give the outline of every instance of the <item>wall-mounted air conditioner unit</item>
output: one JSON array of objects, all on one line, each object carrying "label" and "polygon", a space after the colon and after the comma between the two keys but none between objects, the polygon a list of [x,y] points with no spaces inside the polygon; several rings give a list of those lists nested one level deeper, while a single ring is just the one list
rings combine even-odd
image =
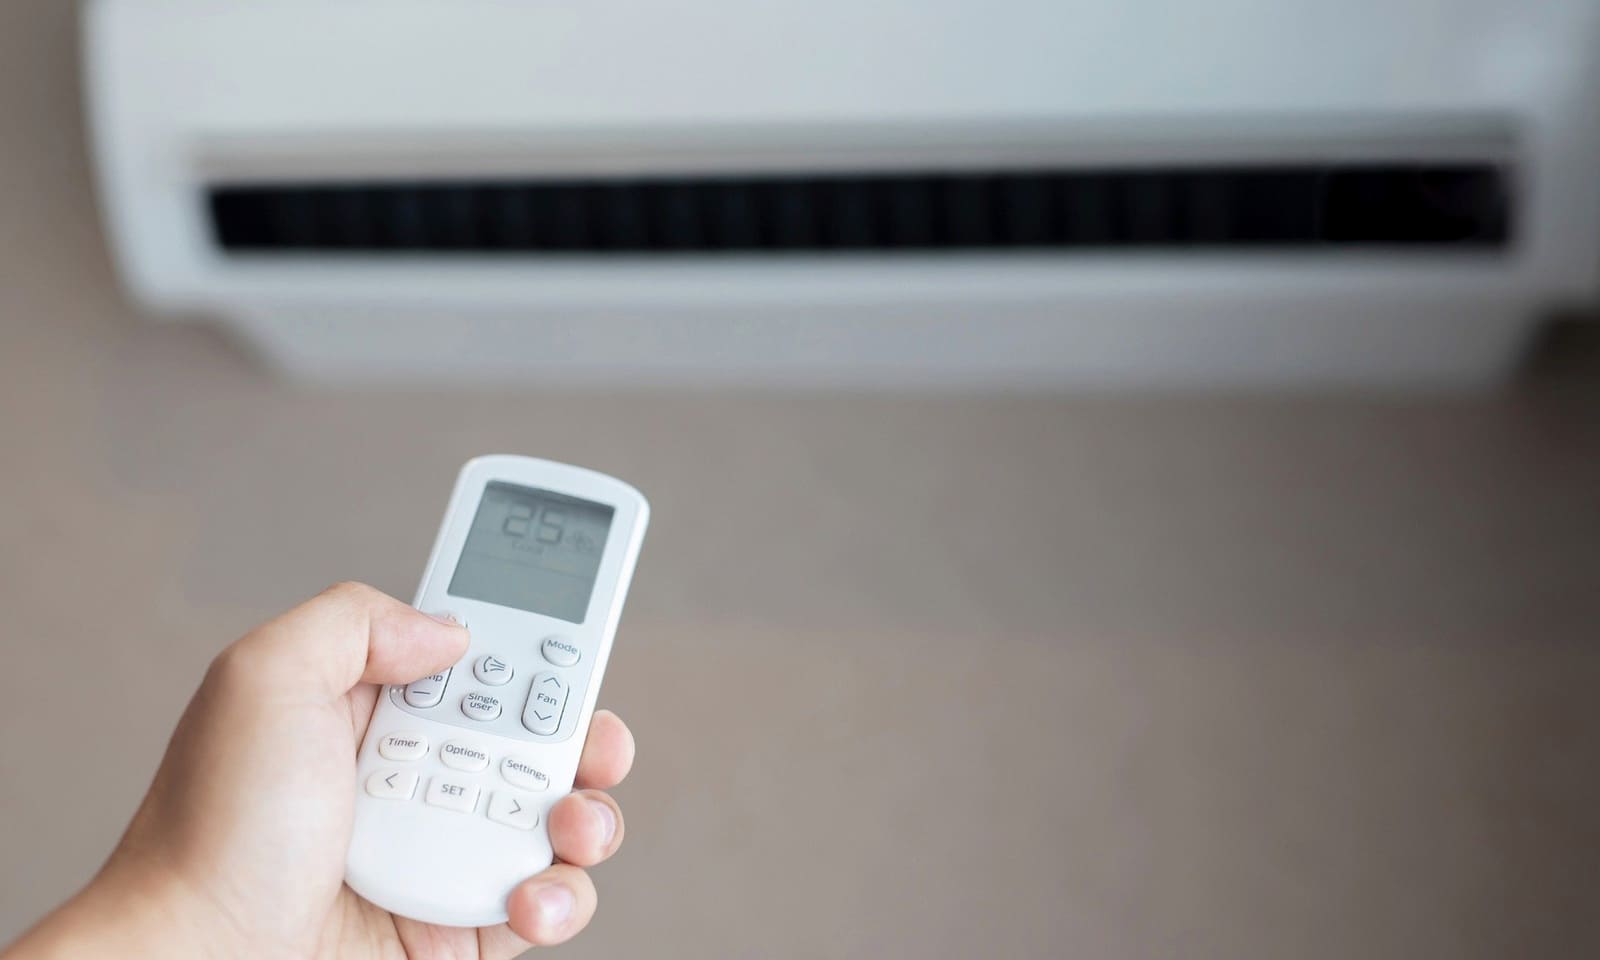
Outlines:
[{"label": "wall-mounted air conditioner unit", "polygon": [[337,377],[964,384],[1463,383],[1504,371],[1532,322],[1549,310],[1593,299],[1600,246],[1600,7],[1586,0],[1436,3],[1431,0],[1123,0],[824,0],[546,3],[533,0],[274,0],[89,0],[85,22],[88,87],[103,202],[122,275],[138,300],[160,313],[216,315],[300,374]]}]

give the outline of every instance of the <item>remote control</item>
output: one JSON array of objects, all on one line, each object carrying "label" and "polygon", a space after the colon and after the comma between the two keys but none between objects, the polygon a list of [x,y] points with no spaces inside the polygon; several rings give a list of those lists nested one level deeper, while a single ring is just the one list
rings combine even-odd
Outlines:
[{"label": "remote control", "polygon": [[438,925],[477,927],[505,922],[507,897],[519,883],[553,862],[545,821],[551,805],[570,792],[616,629],[647,525],[650,506],[638,491],[617,479],[576,467],[519,456],[489,456],[471,460],[461,471],[415,599],[418,610],[453,616],[468,628],[472,640],[465,658],[439,674],[382,689],[358,757],[356,808],[346,881],[360,895],[391,913]]}]

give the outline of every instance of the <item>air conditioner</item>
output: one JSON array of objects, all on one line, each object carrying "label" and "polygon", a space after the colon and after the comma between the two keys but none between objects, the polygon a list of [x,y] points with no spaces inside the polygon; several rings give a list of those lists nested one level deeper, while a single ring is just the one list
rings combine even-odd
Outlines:
[{"label": "air conditioner", "polygon": [[155,313],[220,318],[289,370],[310,377],[938,385],[1458,385],[1505,372],[1532,324],[1551,310],[1594,301],[1600,252],[1600,7],[1587,0],[1209,0],[811,0],[654,2],[517,0],[88,0],[83,26],[92,136],[110,238],[128,290]]}]

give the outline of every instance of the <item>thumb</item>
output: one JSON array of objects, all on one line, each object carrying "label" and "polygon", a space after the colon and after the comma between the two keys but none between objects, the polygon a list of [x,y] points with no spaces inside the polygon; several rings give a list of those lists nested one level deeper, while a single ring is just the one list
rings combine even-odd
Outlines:
[{"label": "thumb", "polygon": [[316,700],[330,701],[342,696],[359,683],[406,683],[451,666],[466,652],[469,632],[461,625],[431,617],[367,585],[356,583],[340,583],[260,627],[236,643],[227,655],[243,662],[254,681],[271,684],[278,690],[296,690]]}]

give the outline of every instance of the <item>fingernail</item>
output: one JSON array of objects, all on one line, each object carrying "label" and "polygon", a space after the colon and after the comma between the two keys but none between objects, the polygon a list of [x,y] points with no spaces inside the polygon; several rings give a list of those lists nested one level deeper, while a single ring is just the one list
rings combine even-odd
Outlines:
[{"label": "fingernail", "polygon": [[452,626],[465,626],[464,622],[455,614],[450,612],[431,612],[426,615],[441,623]]},{"label": "fingernail", "polygon": [[537,928],[546,933],[555,933],[567,922],[575,906],[575,896],[569,888],[558,884],[553,884],[536,891],[534,898]]},{"label": "fingernail", "polygon": [[616,815],[610,806],[597,800],[588,800],[587,802],[592,812],[596,815],[602,828],[603,846],[609,847],[615,835],[616,829]]}]

